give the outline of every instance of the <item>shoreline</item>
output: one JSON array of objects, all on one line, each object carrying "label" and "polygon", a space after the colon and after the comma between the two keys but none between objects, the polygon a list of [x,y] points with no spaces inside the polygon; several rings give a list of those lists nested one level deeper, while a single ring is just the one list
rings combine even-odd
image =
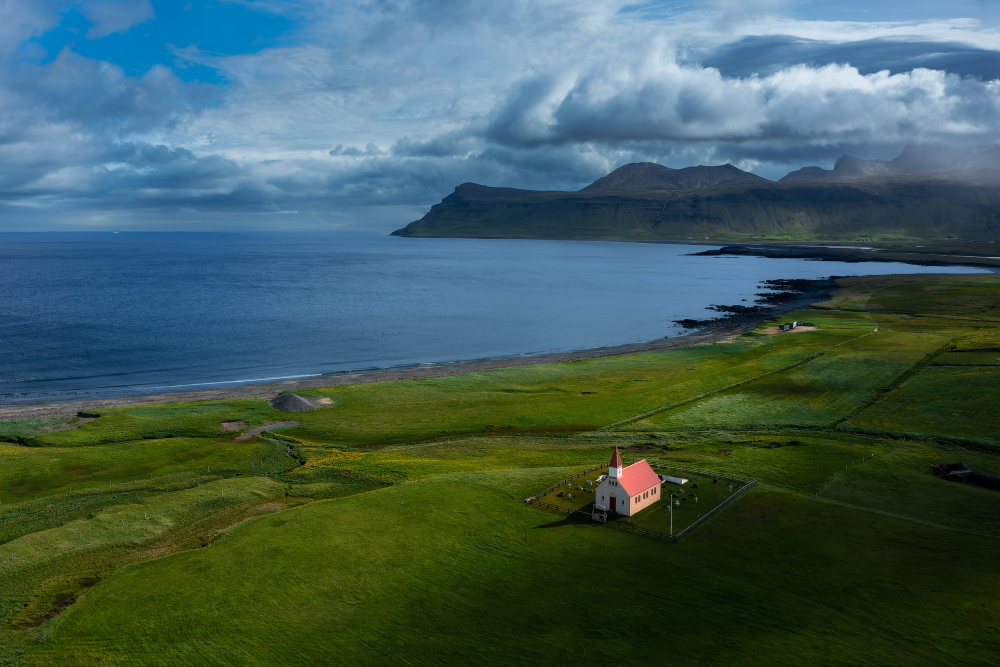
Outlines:
[{"label": "shoreline", "polygon": [[85,399],[24,405],[0,406],[0,420],[11,420],[74,415],[80,412],[96,412],[103,408],[177,402],[239,398],[270,398],[287,391],[396,380],[437,378],[504,368],[598,358],[687,347],[693,345],[726,342],[770,318],[805,307],[828,295],[836,288],[835,277],[810,281],[812,287],[781,303],[760,306],[755,312],[724,316],[703,323],[691,333],[668,338],[572,351],[547,353],[517,357],[503,357],[438,363],[398,368],[370,370],[264,383],[258,383],[210,389],[187,390],[121,397]]},{"label": "shoreline", "polygon": [[[729,326],[707,327],[698,332],[670,338],[567,352],[558,352],[518,357],[505,357],[440,363],[389,369],[380,369],[273,382],[211,389],[192,390],[111,398],[102,398],[13,406],[0,406],[0,420],[28,419],[53,416],[74,415],[78,412],[98,411],[102,408],[161,403],[238,398],[270,398],[287,391],[396,380],[436,378],[504,368],[597,358],[671,349],[699,344],[722,342],[742,333],[745,328]],[[771,317],[779,313],[770,313],[760,318]]]},{"label": "shoreline", "polygon": [[[836,276],[810,281],[812,285],[782,303],[757,301],[754,306],[709,307],[725,315],[709,319],[677,321],[691,333],[648,341],[568,351],[455,361],[444,361],[418,365],[348,371],[301,378],[235,385],[141,393],[152,389],[135,389],[139,393],[122,396],[25,397],[22,401],[0,405],[0,420],[27,419],[97,411],[106,408],[160,403],[250,397],[273,397],[280,392],[383,381],[443,377],[503,368],[595,358],[662,350],[724,341],[756,326],[766,319],[808,306],[833,290]],[[1000,251],[987,248],[999,256],[977,256],[941,254],[942,248],[928,248],[929,253],[906,252],[906,259],[870,246],[730,242],[714,249],[690,254],[707,255],[737,254],[821,260],[891,262],[943,266],[970,266],[980,270],[1000,273]],[[700,240],[660,240],[651,242],[693,246],[718,245],[720,241]],[[968,251],[965,244],[954,244],[945,249]],[[622,238],[621,242],[650,242]],[[913,255],[934,259],[922,262]]]},{"label": "shoreline", "polygon": [[[963,248],[962,244],[955,244],[947,247],[930,243],[922,246],[905,246],[872,242],[861,245],[830,244],[825,242],[805,243],[769,243],[729,242],[716,249],[693,253],[697,256],[721,256],[726,255],[823,261],[895,263],[932,267],[964,266],[977,268],[995,273],[1000,272],[1000,256],[990,255],[959,255],[946,251]],[[916,247],[930,248],[922,252],[915,252]],[[1000,250],[990,250],[999,254]]]}]

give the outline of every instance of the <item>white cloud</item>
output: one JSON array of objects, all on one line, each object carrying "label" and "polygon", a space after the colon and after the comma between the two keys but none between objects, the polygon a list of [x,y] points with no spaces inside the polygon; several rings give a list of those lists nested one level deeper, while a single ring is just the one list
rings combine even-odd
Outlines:
[{"label": "white cloud", "polygon": [[892,75],[885,71],[862,76],[854,66],[790,67],[767,77],[725,78],[715,69],[682,65],[668,55],[653,55],[623,67],[599,64],[579,74],[571,86],[557,96],[526,94],[546,85],[547,79],[532,79],[518,85],[495,113],[489,137],[511,146],[592,142],[614,143],[623,141],[730,142],[765,140],[776,142],[880,142],[884,143],[951,139],[977,143],[992,142],[1000,133],[1000,81],[979,82],[938,71],[923,69]]},{"label": "white cloud", "polygon": [[155,12],[149,0],[87,0],[80,4],[80,10],[93,25],[84,36],[88,39],[98,39],[119,32],[125,32],[134,26],[154,18]]},{"label": "white cloud", "polygon": [[26,2],[20,2],[16,0],[0,0],[0,58],[7,58],[24,46],[25,40],[40,35],[52,28],[58,23],[59,17],[46,3]]}]

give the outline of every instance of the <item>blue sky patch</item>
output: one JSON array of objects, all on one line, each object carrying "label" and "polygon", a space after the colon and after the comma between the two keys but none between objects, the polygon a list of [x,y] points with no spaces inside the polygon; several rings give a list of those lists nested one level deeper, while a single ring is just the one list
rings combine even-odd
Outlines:
[{"label": "blue sky patch", "polygon": [[62,49],[67,48],[84,57],[109,62],[120,66],[127,75],[139,76],[158,64],[171,68],[182,80],[209,83],[226,83],[215,69],[180,60],[173,50],[193,46],[202,52],[225,56],[252,53],[294,41],[295,22],[284,16],[254,10],[243,5],[218,2],[178,2],[169,1],[152,1],[156,17],[125,30],[95,39],[85,37],[93,24],[76,5],[68,9],[58,26],[32,41],[47,53],[40,61],[44,64],[55,58]]}]

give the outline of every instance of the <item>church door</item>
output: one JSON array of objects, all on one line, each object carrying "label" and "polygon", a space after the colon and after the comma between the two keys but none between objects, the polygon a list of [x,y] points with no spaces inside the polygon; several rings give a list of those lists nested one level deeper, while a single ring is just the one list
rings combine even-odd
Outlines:
[{"label": "church door", "polygon": [[610,498],[610,510],[612,511],[616,511],[616,497],[612,495]]}]

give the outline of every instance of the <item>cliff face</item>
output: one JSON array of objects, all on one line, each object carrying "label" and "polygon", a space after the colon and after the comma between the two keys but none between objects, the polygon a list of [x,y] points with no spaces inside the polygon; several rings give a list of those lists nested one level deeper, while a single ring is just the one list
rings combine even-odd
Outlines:
[{"label": "cliff face", "polygon": [[736,239],[762,235],[785,235],[800,239],[832,240],[873,236],[930,239],[951,237],[983,240],[1000,239],[1000,171],[991,170],[1000,150],[959,158],[931,154],[945,164],[934,164],[935,171],[923,171],[928,161],[906,151],[894,161],[866,161],[844,156],[832,171],[813,167],[794,172],[775,183],[730,166],[671,169],[651,163],[627,165],[577,192],[544,192],[463,184],[416,222],[392,233],[399,236],[645,240],[674,240],[690,238]]}]

